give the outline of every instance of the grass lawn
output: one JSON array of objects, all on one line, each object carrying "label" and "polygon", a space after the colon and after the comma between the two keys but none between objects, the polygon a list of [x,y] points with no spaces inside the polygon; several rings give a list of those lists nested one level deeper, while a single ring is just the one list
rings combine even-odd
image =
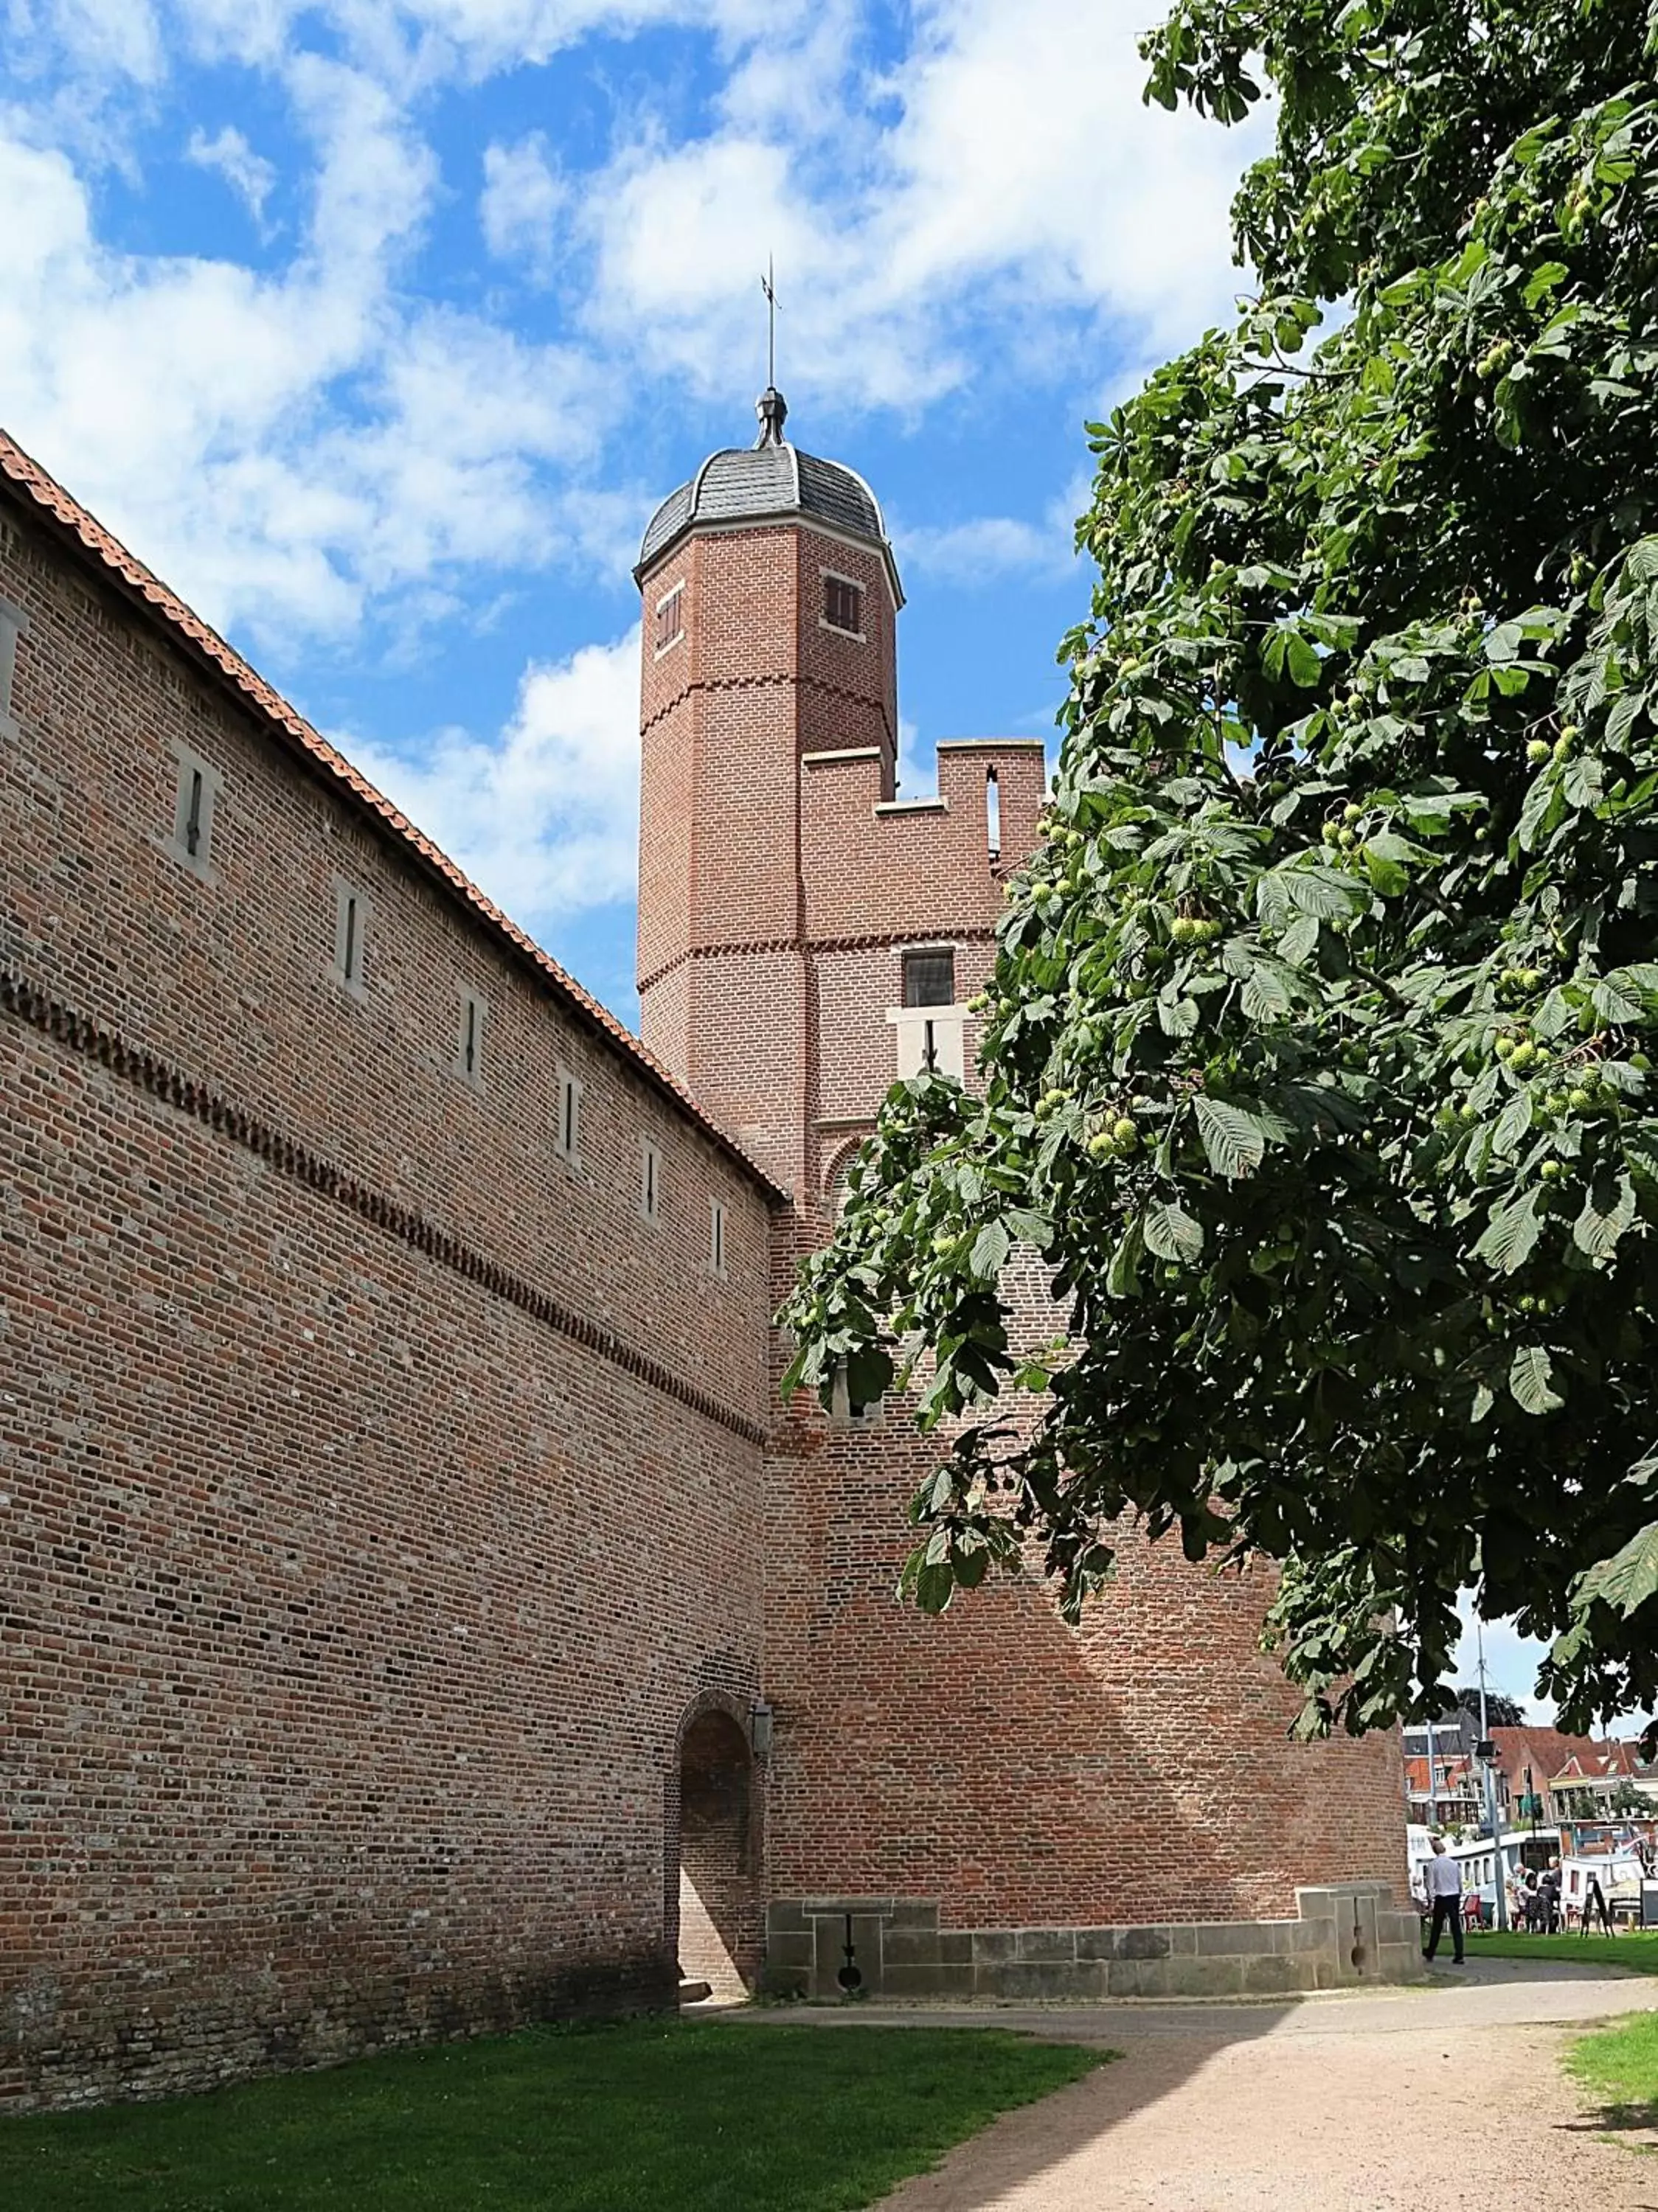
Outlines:
[{"label": "grass lawn", "polygon": [[1551,1936],[1518,1934],[1470,1934],[1466,1940],[1470,1955],[1541,1959],[1619,1966],[1629,1971],[1658,1975],[1658,1931],[1641,1931],[1609,1938],[1603,1936],[1581,1936],[1574,1932]]},{"label": "grass lawn", "polygon": [[1567,2061],[1570,2071],[1594,2100],[1599,2123],[1612,2131],[1658,2127],[1658,2014],[1647,2014],[1632,2017],[1615,2027],[1585,2037],[1573,2046]]},{"label": "grass lawn", "polygon": [[390,2054],[331,2070],[271,2078],[186,2100],[0,2120],[0,2203],[31,2212],[672,2212],[693,2206],[726,2212],[855,2212],[1009,2108],[1039,2098],[1100,2064],[1100,2051],[1032,2041],[1004,2032],[759,2026],[654,2020],[582,2028],[538,2028],[504,2037]]}]

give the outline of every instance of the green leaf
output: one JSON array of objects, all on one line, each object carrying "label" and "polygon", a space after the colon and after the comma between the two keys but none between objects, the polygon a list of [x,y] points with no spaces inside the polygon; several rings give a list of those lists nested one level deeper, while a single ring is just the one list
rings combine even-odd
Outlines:
[{"label": "green leaf", "polygon": [[1204,1149],[1214,1171],[1231,1181],[1252,1175],[1264,1157],[1265,1132],[1258,1116],[1232,1103],[1200,1094],[1193,1101],[1196,1119]]},{"label": "green leaf", "polygon": [[1322,663],[1316,651],[1297,630],[1284,633],[1287,638],[1287,665],[1291,682],[1301,689],[1314,689],[1320,684],[1322,672]]},{"label": "green leaf", "polygon": [[1194,1262],[1201,1257],[1204,1242],[1202,1226],[1173,1201],[1163,1201],[1149,1207],[1143,1218],[1143,1238],[1146,1248],[1156,1256],[1168,1261]]},{"label": "green leaf", "polygon": [[1496,1208],[1474,1248],[1474,1253],[1496,1272],[1512,1273],[1528,1258],[1539,1238],[1538,1195],[1534,1192],[1518,1202]]},{"label": "green leaf", "polygon": [[1012,1240],[1003,1221],[997,1219],[987,1223],[980,1229],[972,1249],[969,1263],[972,1273],[984,1279],[994,1279],[1008,1259]]},{"label": "green leaf", "polygon": [[1257,964],[1253,969],[1240,995],[1241,1009],[1248,1018],[1258,1023],[1274,1020],[1289,1012],[1291,1001],[1284,986],[1269,969]]},{"label": "green leaf", "polygon": [[1637,1200],[1633,1185],[1628,1175],[1604,1172],[1595,1176],[1584,1199],[1583,1206],[1573,1227],[1573,1243],[1588,1255],[1597,1260],[1608,1258],[1636,1218]]},{"label": "green leaf", "polygon": [[1324,866],[1302,865],[1272,872],[1291,903],[1302,913],[1319,921],[1343,920],[1351,915],[1363,893],[1350,880]]},{"label": "green leaf", "polygon": [[1535,1345],[1523,1346],[1515,1352],[1509,1376],[1510,1392],[1523,1411],[1536,1416],[1559,1408],[1565,1401],[1551,1387],[1553,1366],[1547,1351]]},{"label": "green leaf", "polygon": [[846,1375],[849,1399],[856,1405],[871,1405],[881,1399],[892,1384],[894,1368],[890,1356],[881,1346],[867,1345],[852,1351],[846,1362]]},{"label": "green leaf", "polygon": [[1588,1571],[1580,1580],[1574,1595],[1574,1609],[1583,1608],[1598,1601],[1626,1618],[1658,1594],[1658,1522],[1646,1526],[1617,1553]]},{"label": "green leaf", "polygon": [[1107,1295],[1112,1297],[1129,1297],[1137,1294],[1138,1266],[1144,1251],[1146,1240],[1142,1223],[1137,1217],[1131,1221],[1116,1247],[1107,1270],[1106,1285]]},{"label": "green leaf", "polygon": [[1493,1150],[1498,1156],[1508,1156],[1513,1153],[1529,1130],[1532,1120],[1532,1102],[1529,1091],[1522,1086],[1510,1099],[1499,1117],[1493,1135]]},{"label": "green leaf", "polygon": [[1320,935],[1320,924],[1314,917],[1302,915],[1291,923],[1278,941],[1278,953],[1284,961],[1297,967],[1303,965],[1316,951]]},{"label": "green leaf", "polygon": [[1644,1013],[1643,1003],[1612,977],[1606,977],[1596,982],[1589,993],[1591,1005],[1602,1019],[1612,1025],[1641,1022]]}]

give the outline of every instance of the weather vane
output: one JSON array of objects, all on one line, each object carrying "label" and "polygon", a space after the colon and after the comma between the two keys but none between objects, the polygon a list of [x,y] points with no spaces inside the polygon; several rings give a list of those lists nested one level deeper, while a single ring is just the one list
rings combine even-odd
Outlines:
[{"label": "weather vane", "polygon": [[767,272],[760,280],[762,289],[768,304],[768,388],[775,388],[775,322],[778,307],[775,293],[773,261],[769,255]]}]

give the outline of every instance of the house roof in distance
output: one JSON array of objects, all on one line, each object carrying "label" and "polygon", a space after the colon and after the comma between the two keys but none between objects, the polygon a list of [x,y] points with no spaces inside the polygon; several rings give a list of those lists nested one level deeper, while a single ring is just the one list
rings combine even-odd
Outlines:
[{"label": "house roof in distance", "polygon": [[767,1174],[625,1027],[501,909],[429,838],[215,632],[75,499],[4,430],[0,428],[0,486],[22,496],[81,556],[90,556],[135,607],[160,628],[217,683],[229,687],[265,730],[316,772],[450,893],[460,906],[511,953],[531,966],[554,999],[683,1114],[773,1197],[783,1194]]}]

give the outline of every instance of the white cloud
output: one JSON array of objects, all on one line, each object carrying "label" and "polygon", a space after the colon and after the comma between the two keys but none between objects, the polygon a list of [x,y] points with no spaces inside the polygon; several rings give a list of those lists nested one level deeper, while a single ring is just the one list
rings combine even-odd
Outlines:
[{"label": "white cloud", "polygon": [[262,234],[265,204],[276,185],[277,173],[274,165],[254,152],[244,134],[233,125],[225,125],[210,140],[199,126],[193,130],[186,148],[186,158],[198,167],[219,173],[247,209]]},{"label": "white cloud", "polygon": [[589,455],[601,403],[596,365],[565,347],[529,345],[485,319],[405,298],[394,280],[436,190],[436,165],[381,86],[314,56],[293,64],[292,89],[315,153],[307,235],[285,269],[266,275],[224,259],[114,253],[94,237],[88,185],[63,152],[37,149],[0,129],[0,203],[8,211],[9,282],[0,292],[0,420],[216,624],[247,626],[263,641],[350,630],[385,592],[437,580],[457,564],[520,568],[586,548],[594,524],[581,513],[564,529],[552,476]]},{"label": "white cloud", "polygon": [[887,75],[811,81],[814,99],[802,107],[800,77],[773,51],[735,71],[722,125],[700,141],[674,145],[646,118],[586,210],[599,268],[593,319],[613,340],[625,334],[709,390],[727,384],[733,358],[755,349],[754,273],[775,248],[787,314],[783,332],[788,389],[909,410],[971,379],[975,326],[995,320],[1008,367],[1055,371],[1056,313],[1113,319],[1135,363],[1151,360],[1228,307],[1234,287],[1226,214],[1240,164],[1261,141],[1262,124],[1231,133],[1142,104],[1141,0],[948,0],[922,9],[910,55]]},{"label": "white cloud", "polygon": [[149,0],[40,0],[37,7],[29,6],[27,0],[14,0],[5,27],[9,42],[26,52],[31,33],[43,43],[50,40],[76,57],[88,73],[126,78],[143,86],[156,82],[165,71],[164,44],[155,10]]},{"label": "white cloud", "polygon": [[479,200],[479,218],[488,249],[499,260],[522,257],[539,272],[546,273],[553,260],[556,228],[570,191],[549,155],[545,134],[538,131],[514,145],[491,143],[484,155],[485,185]]},{"label": "white cloud", "polygon": [[639,762],[637,720],[639,635],[637,628],[612,644],[584,646],[566,660],[526,670],[512,719],[497,738],[488,740],[456,729],[438,732],[418,758],[357,739],[344,740],[344,750],[520,923],[536,929],[579,909],[631,897],[636,884]]},{"label": "white cloud", "polygon": [[1090,494],[1087,479],[1078,478],[1047,505],[1039,522],[1003,515],[979,516],[947,526],[892,526],[901,567],[968,586],[988,585],[1015,574],[1063,578],[1071,574],[1077,558],[1075,542],[1075,518],[1087,507]]}]

